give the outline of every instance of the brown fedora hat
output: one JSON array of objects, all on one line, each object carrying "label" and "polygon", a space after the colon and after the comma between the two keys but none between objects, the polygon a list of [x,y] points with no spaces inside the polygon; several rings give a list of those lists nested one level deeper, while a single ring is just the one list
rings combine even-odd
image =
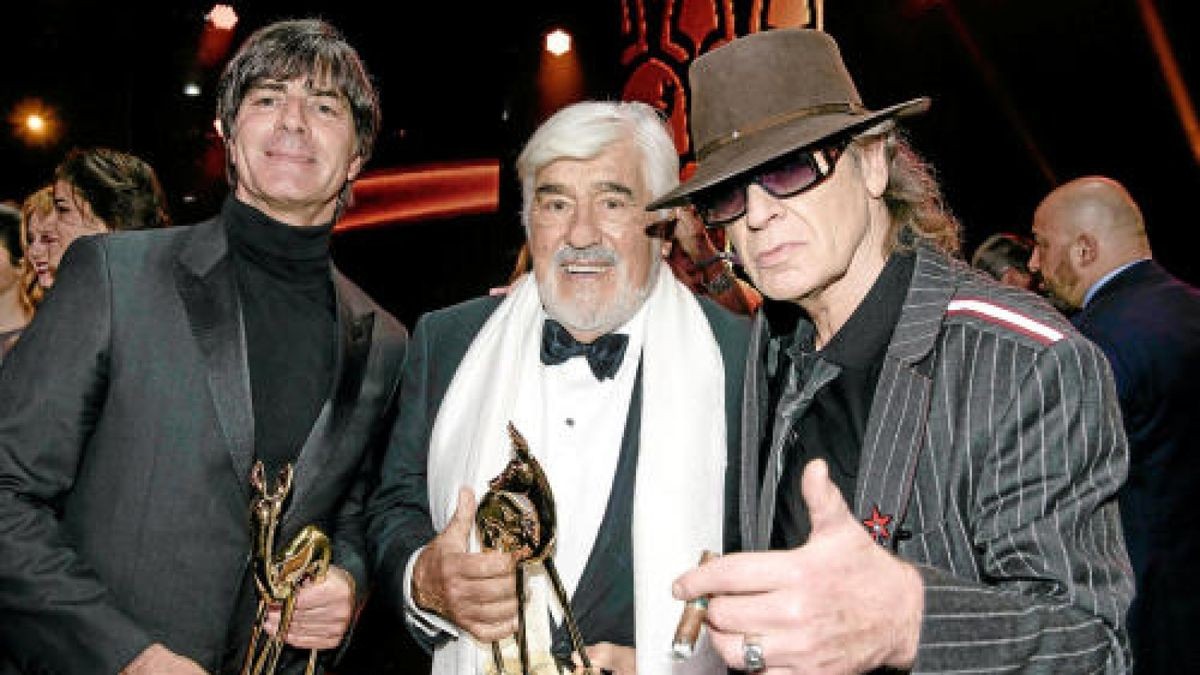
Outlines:
[{"label": "brown fedora hat", "polygon": [[887,118],[922,113],[929,107],[929,98],[919,98],[875,111],[865,109],[833,39],[824,32],[806,29],[777,29],[747,35],[699,57],[688,70],[691,89],[691,128],[699,166],[688,181],[648,205],[647,210],[683,204],[695,193],[792,151],[813,145],[836,135],[861,131]]}]

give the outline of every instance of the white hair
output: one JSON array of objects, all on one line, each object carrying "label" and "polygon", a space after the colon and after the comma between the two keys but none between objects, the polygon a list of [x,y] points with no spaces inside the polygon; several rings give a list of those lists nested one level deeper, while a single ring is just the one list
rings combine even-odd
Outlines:
[{"label": "white hair", "polygon": [[[536,175],[542,168],[559,159],[587,160],[595,157],[610,146],[627,138],[633,141],[641,154],[641,174],[651,200],[676,187],[679,182],[679,159],[671,134],[659,113],[648,105],[638,102],[587,101],[570,105],[556,112],[535,131],[517,159],[516,167],[522,188],[522,205],[521,220],[527,231]],[[668,210],[660,210],[659,217],[666,217]]]}]

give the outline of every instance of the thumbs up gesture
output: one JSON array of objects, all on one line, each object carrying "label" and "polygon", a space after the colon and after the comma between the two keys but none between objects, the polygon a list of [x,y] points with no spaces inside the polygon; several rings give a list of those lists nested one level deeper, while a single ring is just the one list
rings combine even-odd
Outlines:
[{"label": "thumbs up gesture", "polygon": [[511,635],[517,630],[517,601],[515,585],[515,563],[512,555],[501,552],[469,553],[469,541],[476,505],[473,493],[468,487],[460,488],[456,509],[447,527],[421,551],[413,568],[411,595],[417,606],[446,618],[481,642],[492,642]]},{"label": "thumbs up gesture", "polygon": [[857,673],[884,666],[908,669],[915,659],[923,607],[923,583],[916,569],[878,545],[851,512],[822,460],[814,460],[804,468],[801,489],[812,527],[808,541],[795,550],[741,553],[719,557],[678,578],[673,589],[676,598],[685,600],[704,595],[712,596],[706,618],[716,649],[731,668],[746,669],[746,641],[759,645],[766,668],[798,672]]}]

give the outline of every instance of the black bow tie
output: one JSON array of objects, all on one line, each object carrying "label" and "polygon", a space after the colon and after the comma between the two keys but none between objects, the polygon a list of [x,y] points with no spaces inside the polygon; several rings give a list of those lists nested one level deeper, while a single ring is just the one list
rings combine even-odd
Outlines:
[{"label": "black bow tie", "polygon": [[601,336],[589,344],[579,342],[560,324],[552,319],[547,319],[544,324],[541,348],[541,361],[547,365],[558,365],[575,356],[585,356],[591,369],[597,380],[613,378],[621,364],[628,341],[628,336],[623,334],[608,334]]}]

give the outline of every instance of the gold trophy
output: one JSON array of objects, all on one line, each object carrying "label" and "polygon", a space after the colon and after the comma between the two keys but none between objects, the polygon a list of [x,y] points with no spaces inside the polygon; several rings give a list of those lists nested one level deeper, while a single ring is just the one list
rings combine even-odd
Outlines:
[{"label": "gold trophy", "polygon": [[[257,492],[251,504],[251,517],[253,533],[252,566],[259,598],[258,611],[241,671],[242,675],[274,674],[295,609],[295,593],[301,585],[309,580],[321,581],[327,572],[331,555],[330,542],[324,533],[314,525],[307,525],[278,553],[274,552],[275,535],[283,505],[291,488],[293,473],[290,463],[280,470],[275,487],[271,489],[264,478],[264,469],[261,461],[256,461],[249,480]],[[276,635],[263,637],[263,628],[269,607],[272,603],[283,605]],[[311,649],[305,675],[314,674],[318,649]]]},{"label": "gold trophy", "polygon": [[[480,502],[475,517],[483,548],[516,554],[516,587],[518,602],[518,630],[516,635],[522,675],[531,674],[525,621],[525,566],[540,562],[547,572],[562,610],[573,648],[588,673],[593,671],[565,591],[550,554],[556,535],[555,508],[552,490],[542,469],[530,452],[526,441],[510,421],[507,428],[512,444],[513,457],[499,474],[489,482],[489,488]],[[499,643],[493,642],[492,654],[497,673],[503,675],[505,671]]]}]

